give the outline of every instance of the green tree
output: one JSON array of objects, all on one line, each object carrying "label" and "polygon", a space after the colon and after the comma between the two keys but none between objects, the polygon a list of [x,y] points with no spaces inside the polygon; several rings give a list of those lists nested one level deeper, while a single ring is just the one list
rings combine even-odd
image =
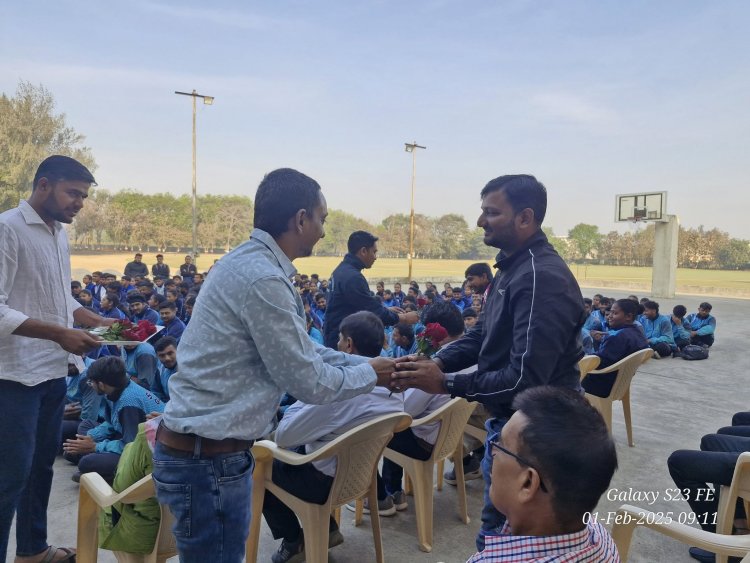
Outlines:
[{"label": "green tree", "polygon": [[594,225],[579,223],[572,228],[568,233],[569,239],[575,250],[576,257],[581,260],[585,260],[592,257],[592,253],[597,249],[602,236],[599,232],[598,227]]},{"label": "green tree", "polygon": [[750,268],[750,241],[737,239],[732,239],[717,252],[717,257],[719,265],[722,269],[738,270],[742,270]]},{"label": "green tree", "polygon": [[65,113],[56,114],[54,98],[50,92],[41,85],[35,86],[28,82],[20,81],[14,96],[0,95],[0,211],[12,208],[31,190],[34,173],[40,162],[52,154],[61,154],[75,158],[85,165],[93,172],[96,167],[90,148],[82,145],[86,138],[67,125]]}]

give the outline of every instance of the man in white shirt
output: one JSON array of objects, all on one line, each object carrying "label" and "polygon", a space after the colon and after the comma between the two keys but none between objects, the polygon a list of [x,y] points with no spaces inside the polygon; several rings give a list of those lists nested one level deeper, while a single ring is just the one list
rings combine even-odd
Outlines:
[{"label": "man in white shirt", "polygon": [[[65,561],[75,556],[73,550],[48,546],[46,539],[46,512],[52,480],[52,467],[59,443],[66,390],[65,378],[69,353],[81,355],[98,346],[100,341],[82,330],[73,329],[73,322],[83,326],[98,326],[112,322],[82,307],[69,293],[71,277],[68,242],[62,223],[70,223],[83,206],[94,177],[84,166],[72,158],[55,155],[43,161],[36,172],[31,197],[16,208],[0,214],[0,373],[0,459],[5,460],[0,465],[0,554],[5,560],[12,517],[17,513],[17,561]],[[33,283],[41,278],[46,284]]]},{"label": "man in white shirt", "polygon": [[[287,409],[276,431],[275,440],[280,447],[291,449],[304,449],[304,453],[310,453],[322,447],[351,429],[379,416],[404,410],[403,396],[399,393],[391,393],[385,387],[376,387],[370,392],[347,400],[325,405],[313,405],[298,401]],[[272,474],[274,483],[306,501],[322,504],[328,499],[336,469],[336,457],[299,466],[289,465],[275,459]],[[272,558],[273,563],[290,563],[305,560],[303,534],[295,513],[267,490],[264,499],[263,513],[275,539],[283,538],[282,544]],[[384,327],[382,322],[374,313],[362,311],[348,316],[340,323],[339,351],[373,358],[379,356],[384,340]],[[332,517],[329,526],[329,548],[340,544],[344,541]]]}]

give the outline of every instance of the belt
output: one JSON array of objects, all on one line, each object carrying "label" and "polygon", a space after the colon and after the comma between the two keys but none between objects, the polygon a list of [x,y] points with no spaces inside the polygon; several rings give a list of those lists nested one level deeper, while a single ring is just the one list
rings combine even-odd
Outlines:
[{"label": "belt", "polygon": [[175,450],[186,452],[201,454],[205,456],[212,456],[220,454],[239,452],[249,450],[254,444],[254,440],[240,440],[232,438],[228,438],[221,440],[215,440],[198,436],[194,434],[185,434],[172,431],[162,423],[158,427],[156,435],[156,440],[166,446]]}]

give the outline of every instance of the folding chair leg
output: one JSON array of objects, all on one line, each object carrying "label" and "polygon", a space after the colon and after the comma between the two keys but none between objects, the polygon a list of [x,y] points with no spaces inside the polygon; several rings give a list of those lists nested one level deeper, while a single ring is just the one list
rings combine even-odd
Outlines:
[{"label": "folding chair leg", "polygon": [[434,464],[427,462],[415,464],[413,467],[415,509],[417,526],[419,549],[425,552],[432,552],[433,526],[433,476]]},{"label": "folding chair leg", "polygon": [[298,516],[301,521],[304,533],[305,549],[305,554],[307,563],[328,563],[328,553],[329,519],[331,512],[330,505],[323,505],[307,504]]},{"label": "folding chair leg", "polygon": [[251,503],[251,520],[248,538],[246,542],[246,563],[256,563],[258,550],[263,505],[265,493],[264,479],[265,477],[265,466],[261,463],[257,463],[253,475],[253,483]]},{"label": "folding chair leg", "polygon": [[630,388],[622,398],[623,407],[628,443],[630,447],[634,447],[631,414],[630,393]]},{"label": "folding chair leg", "polygon": [[442,459],[437,462],[437,478],[436,476],[437,483],[436,487],[438,491],[442,491],[443,487],[444,473],[444,466],[446,460]]},{"label": "folding chair leg", "polygon": [[377,489],[374,475],[373,480],[368,496],[369,504],[371,508],[370,516],[376,557],[376,563],[384,563],[384,557],[378,508]]},{"label": "folding chair leg", "polygon": [[358,498],[355,502],[355,514],[354,525],[357,526],[361,525],[363,517],[363,512],[364,508],[363,503],[363,498]]},{"label": "folding chair leg", "polygon": [[[458,507],[459,517],[464,524],[468,524],[470,521],[468,514],[467,500],[465,484],[465,477],[461,453],[462,455],[463,449],[462,445],[459,441],[459,445],[454,455],[454,467],[456,482],[456,486],[458,494]],[[455,464],[455,460],[459,460],[459,462]]]},{"label": "folding chair leg", "polygon": [[341,525],[341,507],[339,506],[334,509],[332,514],[335,521],[338,527],[342,526]]},{"label": "folding chair leg", "polygon": [[85,563],[96,563],[98,555],[98,512],[99,508],[84,487],[80,487],[79,494],[78,520],[77,541],[77,551],[76,560]]}]

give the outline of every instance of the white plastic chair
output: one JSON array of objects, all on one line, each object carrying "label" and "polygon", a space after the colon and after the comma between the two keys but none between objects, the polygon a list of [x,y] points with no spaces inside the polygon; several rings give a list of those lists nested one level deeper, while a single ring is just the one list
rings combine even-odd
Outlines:
[{"label": "white plastic chair", "polygon": [[[155,497],[154,485],[150,473],[120,493],[116,493],[98,473],[83,473],[80,480],[76,560],[80,563],[95,563],[98,558],[98,524],[99,512],[104,508],[109,507],[118,502],[131,504]],[[162,562],[178,554],[175,539],[171,531],[173,519],[167,506],[161,506],[161,519],[153,551],[146,555],[115,551],[115,555],[120,562],[137,563],[153,563]]]},{"label": "white plastic chair", "polygon": [[[462,398],[454,398],[426,417],[414,420],[411,425],[412,428],[440,421],[440,428],[431,457],[423,462],[387,448],[384,453],[385,457],[402,466],[406,474],[413,484],[418,541],[420,550],[431,553],[433,534],[433,476],[436,463],[450,456],[459,461],[455,465],[457,485],[459,516],[463,523],[469,524],[463,467],[461,463],[463,448],[463,434],[468,420],[477,405],[473,402],[468,402]],[[361,499],[358,503],[355,519],[355,525],[359,525]]]},{"label": "white plastic chair", "polygon": [[653,356],[653,349],[647,348],[633,353],[616,363],[606,368],[599,370],[592,370],[587,373],[589,378],[596,377],[597,374],[603,374],[617,372],[617,376],[608,397],[604,398],[586,393],[586,397],[589,401],[602,415],[611,434],[612,431],[612,403],[617,400],[622,401],[628,441],[629,446],[633,447],[630,395],[630,387],[632,380],[640,366]]},{"label": "white plastic chair", "polygon": [[[329,516],[333,509],[367,494],[372,509],[371,515],[376,561],[380,563],[384,562],[377,506],[377,494],[375,476],[378,462],[386,445],[395,433],[408,427],[412,418],[406,413],[393,413],[381,416],[350,430],[320,449],[310,454],[304,455],[279,448],[275,443],[266,440],[255,443],[253,449],[256,465],[254,472],[251,525],[246,550],[246,560],[250,563],[257,561],[257,551],[265,490],[270,491],[296,513],[301,521],[305,540],[305,555],[307,563],[326,563],[328,559],[328,528]],[[337,457],[336,473],[327,501],[322,505],[306,502],[277,486],[272,480],[272,460],[276,459],[292,465],[301,465],[331,457]]]}]

